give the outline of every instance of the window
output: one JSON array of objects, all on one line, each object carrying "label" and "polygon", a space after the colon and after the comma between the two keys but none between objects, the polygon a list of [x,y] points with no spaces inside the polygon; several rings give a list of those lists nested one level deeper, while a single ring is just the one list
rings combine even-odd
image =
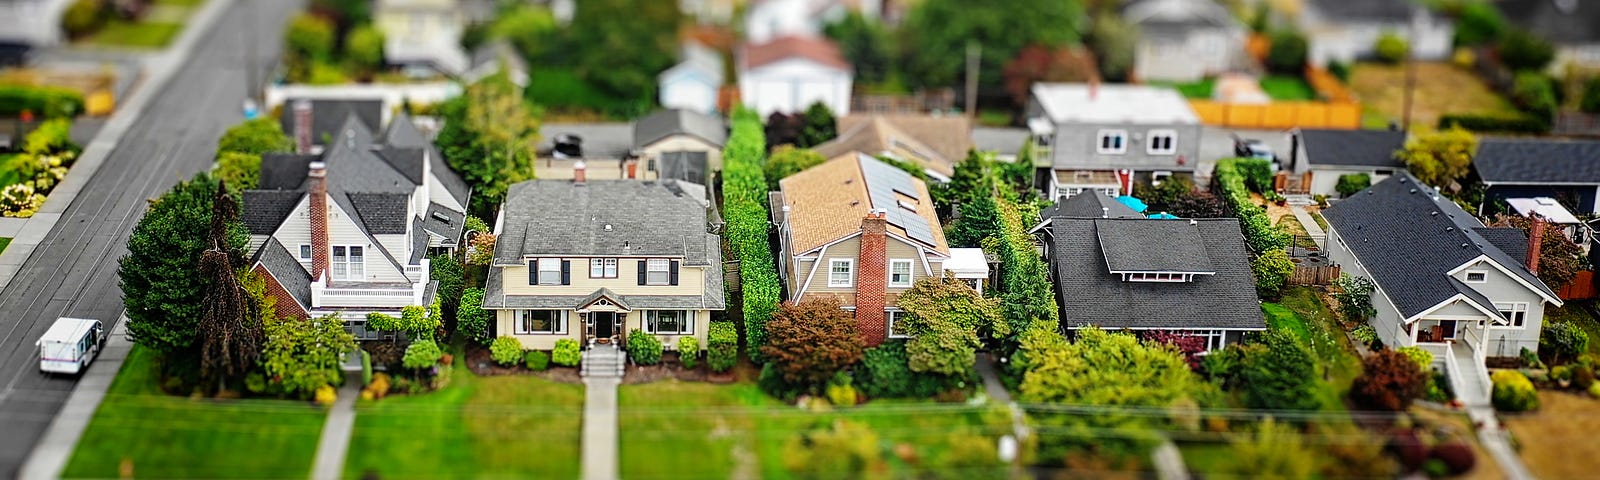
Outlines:
[{"label": "window", "polygon": [[1173,130],[1160,129],[1149,131],[1147,141],[1147,153],[1154,155],[1168,155],[1176,153],[1176,132]]},{"label": "window", "polygon": [[1525,325],[1529,304],[1525,302],[1516,302],[1512,303],[1496,303],[1495,307],[1509,322],[1509,326],[1514,327],[1522,327]]},{"label": "window", "polygon": [[853,285],[853,259],[831,259],[829,263],[828,287],[849,287]]},{"label": "window", "polygon": [[591,278],[618,278],[618,259],[614,258],[594,258],[590,260],[590,266],[591,270],[590,275]]},{"label": "window", "polygon": [[693,318],[693,312],[678,310],[649,310],[645,312],[645,331],[654,334],[661,334],[686,335],[694,333]]},{"label": "window", "polygon": [[518,316],[515,328],[515,334],[566,334],[566,312],[559,310],[517,310]]},{"label": "window", "polygon": [[1139,272],[1141,273],[1124,273],[1124,280],[1136,282],[1186,282],[1191,280],[1191,275],[1182,273]]},{"label": "window", "polygon": [[666,259],[650,259],[647,261],[646,284],[651,285],[667,285],[670,281],[670,260]]},{"label": "window", "polygon": [[889,261],[889,278],[888,285],[892,287],[910,287],[912,283],[912,261],[908,259],[893,259]]},{"label": "window", "polygon": [[1466,283],[1483,283],[1487,282],[1487,271],[1483,271],[1470,271],[1466,272],[1465,279]]},{"label": "window", "polygon": [[537,260],[537,284],[542,285],[562,285],[562,280],[561,261],[558,259],[551,258]]},{"label": "window", "polygon": [[299,252],[299,259],[302,261],[311,261],[313,257],[312,245],[300,245]]},{"label": "window", "polygon": [[885,317],[887,324],[887,336],[890,338],[909,338],[911,335],[905,329],[901,323],[905,316],[905,312],[898,310],[885,310]]},{"label": "window", "polygon": [[1101,130],[1098,134],[1097,152],[1103,154],[1122,154],[1126,152],[1127,148],[1126,142],[1127,132],[1123,130]]},{"label": "window", "polygon": [[338,280],[358,280],[364,278],[364,248],[359,246],[333,246],[330,266],[332,278]]}]

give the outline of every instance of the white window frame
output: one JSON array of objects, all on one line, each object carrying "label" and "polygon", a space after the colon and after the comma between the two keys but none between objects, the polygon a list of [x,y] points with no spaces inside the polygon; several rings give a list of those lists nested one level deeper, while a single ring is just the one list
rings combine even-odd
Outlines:
[{"label": "white window frame", "polygon": [[[852,287],[854,283],[854,266],[855,260],[848,258],[833,258],[829,260],[827,273],[829,287]],[[835,267],[841,264],[845,265],[846,271],[842,273],[844,276],[843,280],[836,279],[835,275],[842,272],[834,272]]]},{"label": "white window frame", "polygon": [[[361,245],[335,245],[329,247],[329,277],[334,280],[362,280],[365,276],[365,269],[366,247]],[[357,255],[352,255],[356,250],[360,251],[359,261],[351,259]],[[339,255],[340,248],[344,250],[345,255]]]},{"label": "white window frame", "polygon": [[[670,268],[671,263],[670,259],[660,258],[646,259],[646,285],[655,285],[653,286],[667,285],[671,283]],[[655,277],[659,274],[659,279]]]},{"label": "white window frame", "polygon": [[1506,328],[1519,329],[1525,327],[1530,305],[1528,302],[1496,302],[1494,306],[1506,319],[1508,323],[1505,325],[1497,325],[1496,328]]},{"label": "white window frame", "polygon": [[590,258],[590,278],[619,278],[618,268],[619,260],[616,258]]},{"label": "white window frame", "polygon": [[[1168,129],[1154,129],[1147,132],[1146,145],[1146,153],[1152,155],[1172,155],[1177,153],[1177,134],[1176,130]],[[1166,148],[1158,148],[1156,144],[1157,140],[1164,138],[1168,140]]]},{"label": "white window frame", "polygon": [[[538,285],[562,285],[561,276],[561,267],[562,261],[558,258],[541,258],[536,260],[536,277],[538,281]],[[553,273],[553,280],[547,280],[545,273]]]},{"label": "white window frame", "polygon": [[[1472,283],[1476,284],[1483,283],[1487,283],[1488,279],[1488,270],[1469,270],[1464,273],[1463,280],[1466,283]],[[1473,274],[1481,275],[1480,280],[1472,280]]]},{"label": "white window frame", "polygon": [[[1120,129],[1106,129],[1097,131],[1095,148],[1097,153],[1102,154],[1125,154],[1128,150],[1127,146],[1128,142],[1128,131]],[[1118,138],[1118,146],[1112,147],[1107,147],[1106,142],[1108,138]]]},{"label": "white window frame", "polygon": [[[568,321],[568,312],[564,310],[534,309],[521,309],[519,310],[514,310],[513,327],[514,334],[519,335],[563,335],[567,334]],[[553,331],[535,331],[526,328],[524,323],[527,315],[532,312],[555,312]]]},{"label": "white window frame", "polygon": [[[644,331],[651,334],[668,335],[693,335],[695,332],[695,312],[691,310],[644,310],[643,326]],[[659,312],[675,312],[681,315],[680,321],[683,328],[675,331],[667,330],[663,330],[656,328],[656,323]]]},{"label": "white window frame", "polygon": [[895,334],[894,324],[907,313],[898,309],[885,309],[884,315],[886,324],[885,331],[888,338],[898,339],[911,338],[911,335],[899,334]]},{"label": "white window frame", "polygon": [[[887,285],[890,287],[911,287],[914,280],[914,272],[912,259],[890,259],[888,262]],[[905,280],[902,282],[895,281],[895,270],[897,265],[903,265],[905,269]]]}]

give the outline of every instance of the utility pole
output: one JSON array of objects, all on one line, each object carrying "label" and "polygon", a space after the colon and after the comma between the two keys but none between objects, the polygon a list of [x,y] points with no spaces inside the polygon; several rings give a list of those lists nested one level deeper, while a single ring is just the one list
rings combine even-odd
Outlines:
[{"label": "utility pole", "polygon": [[1404,69],[1403,116],[1400,131],[1409,131],[1411,126],[1415,80],[1414,42],[1418,39],[1418,24],[1421,15],[1414,14],[1408,26],[1409,36],[1404,61]]},{"label": "utility pole", "polygon": [[979,64],[981,53],[981,46],[975,41],[967,42],[966,55],[965,112],[969,119],[977,119],[977,103]]}]

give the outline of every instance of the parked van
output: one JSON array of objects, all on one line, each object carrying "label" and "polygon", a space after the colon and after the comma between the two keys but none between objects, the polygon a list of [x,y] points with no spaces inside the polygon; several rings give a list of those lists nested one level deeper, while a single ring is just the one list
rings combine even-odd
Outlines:
[{"label": "parked van", "polygon": [[37,342],[40,354],[40,371],[47,373],[77,374],[85,371],[101,350],[103,326],[99,320],[70,318],[57,318],[51,327]]}]

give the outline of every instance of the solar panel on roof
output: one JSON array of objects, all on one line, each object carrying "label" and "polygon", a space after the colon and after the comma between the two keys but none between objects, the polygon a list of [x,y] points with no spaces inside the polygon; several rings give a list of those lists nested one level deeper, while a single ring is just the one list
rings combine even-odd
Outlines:
[{"label": "solar panel on roof", "polygon": [[907,173],[876,159],[862,158],[861,164],[872,208],[886,211],[886,221],[903,229],[911,238],[931,245],[936,244],[931,224],[925,218],[900,208],[895,192],[905,193],[913,198],[917,197],[915,191],[913,178]]}]

